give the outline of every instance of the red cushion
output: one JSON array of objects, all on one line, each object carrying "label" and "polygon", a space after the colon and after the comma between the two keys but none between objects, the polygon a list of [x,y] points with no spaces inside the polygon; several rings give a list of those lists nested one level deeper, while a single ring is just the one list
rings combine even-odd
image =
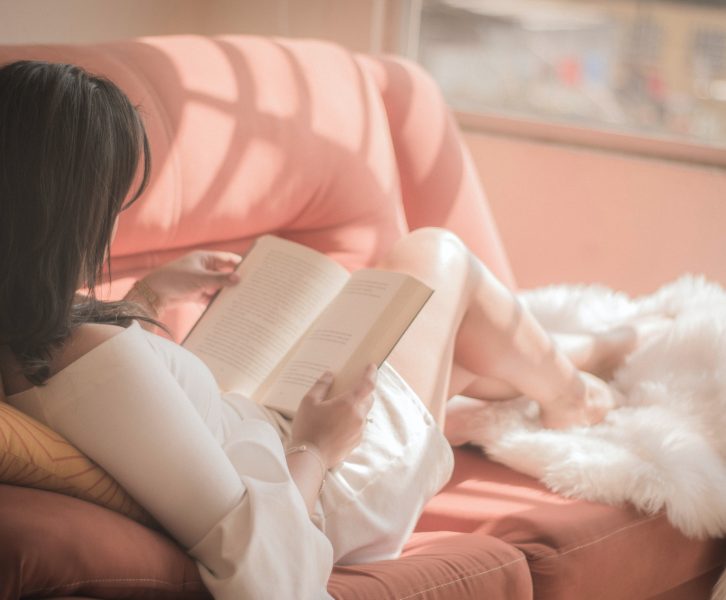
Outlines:
[{"label": "red cushion", "polygon": [[[427,507],[416,532],[399,560],[336,568],[328,590],[338,599],[411,598],[494,598],[526,600],[534,593],[538,599],[598,598],[615,600],[661,596],[670,600],[705,598],[707,588],[726,561],[726,541],[689,541],[671,527],[663,516],[645,517],[628,508],[618,508],[564,499],[545,490],[537,481],[484,459],[477,451],[456,450],[457,464],[452,481]],[[0,600],[14,599],[32,593],[38,598],[80,594],[97,598],[206,598],[193,562],[167,538],[104,508],[50,492],[0,485]]]},{"label": "red cushion", "polygon": [[107,599],[126,598],[157,600],[211,600],[200,580],[197,569],[191,559],[166,537],[108,509],[72,497],[42,490],[0,484],[0,600],[14,600],[22,596],[51,597],[79,595]]},{"label": "red cushion", "polygon": [[532,596],[532,586],[526,559],[520,552],[505,542],[487,535],[452,532],[415,533],[398,559],[344,567],[336,567],[329,583],[328,590],[334,598],[342,600],[376,600],[392,598],[426,600],[444,599],[457,600],[485,598],[489,600],[529,600]]},{"label": "red cushion", "polygon": [[[20,597],[61,597],[77,595],[99,598],[209,600],[193,561],[177,546],[163,535],[104,508],[71,497],[35,489],[0,484],[0,600],[14,600]],[[510,545],[486,535],[439,532],[432,534],[415,534],[400,559],[350,567],[337,567],[330,581],[330,592],[334,597],[349,600],[393,597],[462,599],[480,597],[485,590],[489,598],[515,598],[525,600],[531,597],[531,582],[525,557]]]},{"label": "red cushion", "polygon": [[430,502],[418,526],[419,531],[450,530],[485,533],[512,544],[527,556],[536,597],[540,600],[558,600],[647,598],[684,584],[726,564],[726,540],[690,540],[674,529],[663,514],[650,517],[640,514],[630,507],[617,507],[563,498],[549,491],[536,480],[484,459],[479,451],[458,448],[454,475],[443,491]]}]

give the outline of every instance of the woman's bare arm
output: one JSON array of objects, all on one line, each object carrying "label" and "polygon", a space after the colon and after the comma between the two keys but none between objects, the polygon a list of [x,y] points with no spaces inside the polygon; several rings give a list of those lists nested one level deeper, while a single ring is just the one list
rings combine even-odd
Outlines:
[{"label": "woman's bare arm", "polygon": [[287,464],[292,478],[305,502],[309,516],[313,513],[320,492],[323,485],[326,469],[321,468],[320,460],[314,456],[311,452],[307,451],[297,451],[287,455]]},{"label": "woman's bare arm", "polygon": [[372,406],[377,370],[373,364],[369,366],[352,389],[331,398],[326,398],[334,379],[331,373],[325,373],[314,385],[301,402],[294,420],[287,455],[288,467],[311,515],[321,490],[327,471],[343,460],[360,442],[368,413]]},{"label": "woman's bare arm", "polygon": [[[239,281],[239,276],[233,271],[241,260],[240,256],[233,253],[216,251],[197,250],[156,268],[134,284],[124,298],[141,306],[151,318],[159,318],[167,308],[186,302],[209,302],[213,296],[221,287],[233,285]],[[155,326],[150,323],[140,323],[146,330],[154,330]]]}]

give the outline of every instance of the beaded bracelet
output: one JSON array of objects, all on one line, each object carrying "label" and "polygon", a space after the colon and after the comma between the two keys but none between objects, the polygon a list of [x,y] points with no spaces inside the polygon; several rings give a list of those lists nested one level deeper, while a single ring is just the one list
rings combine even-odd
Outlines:
[{"label": "beaded bracelet", "polygon": [[141,278],[134,283],[131,289],[137,292],[148,304],[154,313],[154,317],[159,315],[159,309],[160,299],[157,293]]},{"label": "beaded bracelet", "polygon": [[285,452],[286,456],[296,453],[306,452],[313,456],[318,462],[321,468],[322,481],[317,494],[321,493],[325,485],[326,477],[328,469],[319,453],[314,446],[306,443],[303,443],[298,445],[287,448]]}]

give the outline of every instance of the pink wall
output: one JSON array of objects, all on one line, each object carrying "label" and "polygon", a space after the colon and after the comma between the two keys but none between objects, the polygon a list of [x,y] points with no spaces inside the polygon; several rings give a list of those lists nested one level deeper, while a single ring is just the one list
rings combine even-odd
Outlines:
[{"label": "pink wall", "polygon": [[726,169],[691,165],[477,133],[467,132],[466,138],[483,182],[518,283],[523,288],[568,282],[598,282],[633,294],[646,293],[686,272],[702,273],[726,286]]}]

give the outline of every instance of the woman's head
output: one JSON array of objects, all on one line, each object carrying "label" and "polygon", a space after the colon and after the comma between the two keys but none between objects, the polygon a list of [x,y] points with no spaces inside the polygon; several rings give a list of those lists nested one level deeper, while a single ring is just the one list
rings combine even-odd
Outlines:
[{"label": "woman's head", "polygon": [[[74,295],[80,284],[93,292],[107,256],[115,222],[120,211],[139,196],[147,182],[150,160],[146,135],[138,113],[123,92],[107,79],[94,76],[73,65],[28,61],[20,61],[0,67],[0,276],[0,343],[8,343],[19,358],[27,363],[42,361],[52,346],[64,340],[74,325]],[[130,193],[141,164],[142,170],[138,189]]]}]

